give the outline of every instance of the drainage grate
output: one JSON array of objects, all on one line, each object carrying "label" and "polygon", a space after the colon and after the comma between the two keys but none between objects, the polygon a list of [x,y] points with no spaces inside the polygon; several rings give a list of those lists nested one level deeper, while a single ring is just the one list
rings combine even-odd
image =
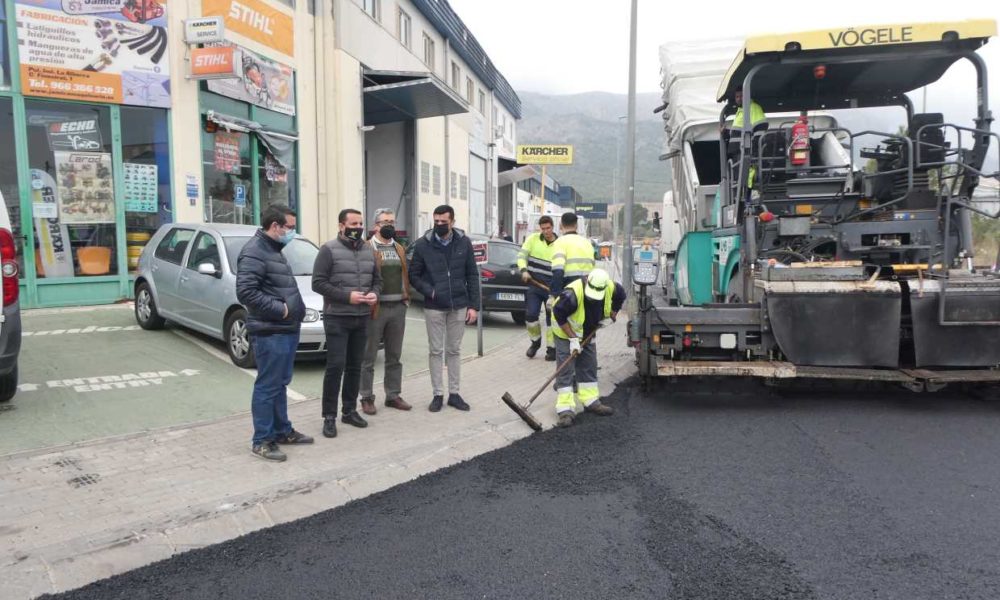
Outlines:
[{"label": "drainage grate", "polygon": [[66,482],[74,488],[78,488],[98,483],[100,480],[100,474],[86,474],[81,476],[73,478]]},{"label": "drainage grate", "polygon": [[62,468],[73,468],[77,470],[82,470],[77,459],[70,457],[64,457],[54,462],[53,465]]}]

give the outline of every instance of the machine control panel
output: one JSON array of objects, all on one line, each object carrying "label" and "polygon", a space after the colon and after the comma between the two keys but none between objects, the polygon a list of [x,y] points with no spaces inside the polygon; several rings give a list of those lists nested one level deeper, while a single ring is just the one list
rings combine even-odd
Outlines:
[{"label": "machine control panel", "polygon": [[636,251],[634,259],[633,272],[633,280],[636,285],[652,285],[657,282],[659,271],[659,259],[657,250],[653,249],[641,248]]}]

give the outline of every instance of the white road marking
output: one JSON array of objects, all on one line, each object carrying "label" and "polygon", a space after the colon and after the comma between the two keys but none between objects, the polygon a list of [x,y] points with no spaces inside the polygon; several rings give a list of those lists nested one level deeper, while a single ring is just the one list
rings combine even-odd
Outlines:
[{"label": "white road marking", "polygon": [[[181,376],[190,377],[200,374],[201,370],[189,369],[184,369],[176,373],[169,371],[156,371],[87,377],[51,380],[44,383],[47,388],[60,388],[69,389],[81,393],[141,387],[163,384],[164,379]],[[43,384],[24,383],[18,386],[21,392],[37,391]]]},{"label": "white road marking", "polygon": [[[250,377],[256,379],[257,373],[257,369],[246,369],[238,367],[234,364],[227,353],[220,350],[213,345],[184,330],[174,327],[169,330],[180,337],[192,343],[205,351],[212,356],[224,362],[233,366]],[[287,395],[289,399],[298,401],[307,399],[307,396],[296,391],[289,387],[287,390]]]}]

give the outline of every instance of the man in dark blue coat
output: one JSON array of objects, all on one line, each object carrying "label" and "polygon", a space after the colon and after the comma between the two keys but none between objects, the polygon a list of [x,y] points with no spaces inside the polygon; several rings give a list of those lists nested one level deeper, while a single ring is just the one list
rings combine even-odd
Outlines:
[{"label": "man in dark blue coat", "polygon": [[444,402],[443,363],[447,364],[449,394],[447,404],[459,410],[468,411],[470,407],[460,395],[461,344],[465,325],[476,321],[480,304],[480,281],[471,241],[462,230],[454,228],[454,209],[447,205],[440,205],[433,212],[434,228],[417,240],[409,270],[410,285],[424,296],[425,320],[429,341],[429,367],[433,390],[433,398],[428,410],[432,412],[440,411]]},{"label": "man in dark blue coat", "polygon": [[264,211],[261,227],[246,244],[238,257],[236,289],[238,300],[247,308],[247,323],[258,371],[253,391],[251,408],[254,428],[251,453],[263,459],[283,462],[286,457],[277,444],[312,444],[313,439],[294,430],[287,416],[287,387],[291,382],[295,355],[299,340],[301,322],[305,315],[305,306],[292,271],[281,250],[295,237],[296,214],[286,205],[272,205]]}]

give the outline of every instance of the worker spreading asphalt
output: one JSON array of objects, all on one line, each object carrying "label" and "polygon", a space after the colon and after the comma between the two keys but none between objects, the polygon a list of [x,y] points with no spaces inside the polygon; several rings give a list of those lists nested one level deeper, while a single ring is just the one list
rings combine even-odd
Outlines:
[{"label": "worker spreading asphalt", "polygon": [[336,509],[157,563],[58,597],[78,599],[433,598],[633,598],[720,599],[891,598],[1000,598],[1000,469],[996,468],[1000,447],[1000,405],[953,394],[919,395],[893,391],[855,393],[803,391],[777,394],[751,383],[676,387],[668,399],[663,388],[643,394],[634,386],[623,386],[607,402],[617,410],[614,418],[580,417],[575,427],[536,434],[511,446]]}]

